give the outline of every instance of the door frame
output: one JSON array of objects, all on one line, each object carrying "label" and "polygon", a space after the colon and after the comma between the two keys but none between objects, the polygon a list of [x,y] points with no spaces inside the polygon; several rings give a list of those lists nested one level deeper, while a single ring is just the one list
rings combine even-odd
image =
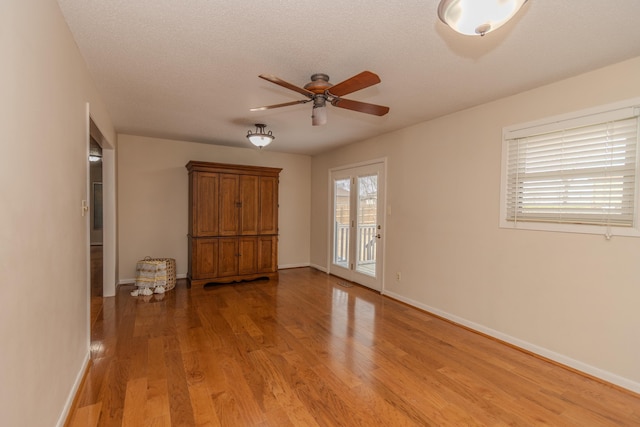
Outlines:
[{"label": "door frame", "polygon": [[[384,293],[385,285],[384,276],[385,266],[386,224],[387,172],[387,157],[383,157],[355,163],[340,166],[328,169],[328,214],[327,255],[327,271],[328,273],[365,286],[379,292]],[[376,286],[372,286],[371,282],[367,283],[359,283],[358,276],[353,270],[345,275],[349,277],[343,277],[345,269],[334,267],[332,256],[333,251],[332,246],[334,229],[333,224],[334,214],[333,185],[333,176],[341,172],[374,165],[379,165],[382,172],[382,182],[379,186],[379,193],[382,193],[382,197],[378,201],[378,210],[379,214],[378,223],[381,227],[380,233],[381,237],[377,244],[377,261],[380,265],[380,275],[375,279]]]}]

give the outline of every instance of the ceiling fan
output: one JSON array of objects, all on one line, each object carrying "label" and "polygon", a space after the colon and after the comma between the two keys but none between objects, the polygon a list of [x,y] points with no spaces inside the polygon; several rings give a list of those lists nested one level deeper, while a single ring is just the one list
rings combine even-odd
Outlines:
[{"label": "ceiling fan", "polygon": [[302,88],[287,82],[275,76],[262,74],[260,78],[271,82],[304,95],[307,99],[249,109],[252,111],[259,111],[306,103],[313,101],[312,118],[312,126],[322,125],[327,122],[326,105],[327,101],[334,106],[368,114],[383,116],[389,112],[389,107],[383,106],[342,98],[343,96],[382,82],[376,74],[369,71],[364,71],[336,85],[329,83],[329,76],[321,73],[314,74],[310,77],[311,81]]}]

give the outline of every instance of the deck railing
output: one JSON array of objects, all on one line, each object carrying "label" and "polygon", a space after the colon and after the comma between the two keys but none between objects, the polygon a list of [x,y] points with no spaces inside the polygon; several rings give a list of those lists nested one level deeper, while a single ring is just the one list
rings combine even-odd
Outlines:
[{"label": "deck railing", "polygon": [[[357,264],[361,265],[369,263],[375,263],[376,259],[376,225],[359,225],[356,236],[357,244]],[[334,252],[335,256],[334,261],[336,264],[347,263],[349,250],[349,225],[336,223],[335,228]]]}]

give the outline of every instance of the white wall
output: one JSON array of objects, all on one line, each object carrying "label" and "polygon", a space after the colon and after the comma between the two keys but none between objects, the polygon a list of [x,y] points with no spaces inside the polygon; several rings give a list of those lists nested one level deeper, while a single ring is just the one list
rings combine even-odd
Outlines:
[{"label": "white wall", "polygon": [[89,77],[83,60],[54,0],[7,0],[0,2],[0,51],[2,55],[0,70],[0,187],[0,329],[0,424],[8,426],[52,426],[62,422],[89,357],[89,322],[88,217],[81,217],[81,201],[88,195],[88,140],[87,101],[91,104],[92,116],[107,138],[114,142],[115,135],[108,115]]},{"label": "white wall", "polygon": [[[279,248],[278,259],[280,268],[304,266],[309,265],[310,231],[310,170],[311,158],[307,156],[280,153],[249,148],[234,148],[182,141],[176,141],[126,135],[118,135],[118,164],[119,262],[120,282],[128,282],[134,280],[136,262],[146,256],[175,258],[177,273],[185,276],[187,272],[188,190],[188,172],[185,165],[191,160],[273,167],[281,168],[279,191]],[[238,138],[245,138],[241,133]]]},{"label": "white wall", "polygon": [[[328,217],[327,171],[333,167],[386,156],[388,160],[387,203],[391,213],[387,219],[384,285],[387,294],[542,354],[638,392],[640,388],[640,308],[640,239],[620,237],[607,241],[603,236],[499,229],[499,204],[502,127],[640,96],[640,57],[615,65],[434,120],[314,157],[312,161],[312,239],[311,264],[327,268]],[[402,281],[395,281],[395,272],[402,272]]]}]

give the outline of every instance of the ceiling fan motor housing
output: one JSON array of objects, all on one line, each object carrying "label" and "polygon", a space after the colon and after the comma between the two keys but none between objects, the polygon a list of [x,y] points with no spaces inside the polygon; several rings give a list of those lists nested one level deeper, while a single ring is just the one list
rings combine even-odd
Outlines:
[{"label": "ceiling fan motor housing", "polygon": [[324,93],[328,89],[333,86],[329,81],[329,75],[321,73],[316,73],[311,76],[311,82],[307,83],[303,88],[317,94]]}]

